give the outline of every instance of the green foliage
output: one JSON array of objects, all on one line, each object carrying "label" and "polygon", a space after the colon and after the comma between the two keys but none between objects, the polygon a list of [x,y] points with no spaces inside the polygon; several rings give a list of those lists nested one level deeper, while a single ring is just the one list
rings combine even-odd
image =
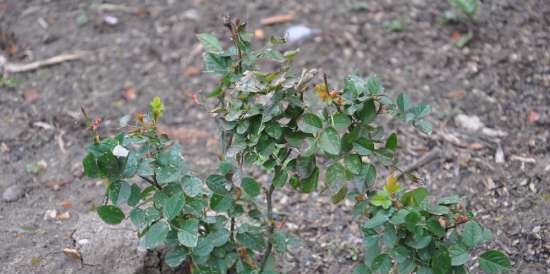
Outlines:
[{"label": "green foliage", "polygon": [[474,16],[478,8],[479,4],[479,0],[449,0],[450,3],[457,9],[462,13],[468,17],[471,18]]},{"label": "green foliage", "polygon": [[[386,94],[383,86],[375,75],[364,79],[353,74],[342,81],[342,88],[330,87],[327,78],[320,80],[311,71],[293,72],[291,63],[298,51],[280,52],[274,47],[281,39],[272,39],[271,44],[257,51],[251,45],[251,36],[239,21],[229,22],[225,24],[229,30],[233,44],[226,48],[210,33],[196,36],[203,45],[206,71],[220,77],[220,82],[208,96],[217,100],[212,112],[221,126],[222,161],[218,172],[201,179],[188,170],[183,159],[181,146],[157,132],[156,122],[164,114],[164,106],[157,96],[151,103],[150,113],[137,115],[134,122],[125,121],[126,129],[114,137],[100,139],[94,130],[94,138],[83,161],[85,176],[104,179],[107,183],[106,203],[98,208],[98,214],[108,224],[117,224],[124,220],[123,205],[129,205],[129,219],[136,226],[144,248],[168,247],[165,260],[169,266],[176,268],[186,263],[193,273],[278,273],[273,255],[286,252],[293,237],[277,227],[279,218],[273,210],[272,194],[286,185],[304,193],[316,192],[320,184],[330,195],[334,204],[351,197],[355,202],[354,215],[362,224],[366,250],[364,261],[353,273],[389,273],[393,269],[400,273],[457,273],[469,260],[471,251],[490,237],[490,233],[473,220],[471,214],[463,211],[456,196],[441,198],[436,205],[427,201],[428,191],[423,188],[407,190],[398,183],[398,177],[390,176],[384,188],[376,192],[371,189],[377,179],[377,168],[396,168],[399,139],[396,133],[385,133],[379,117],[387,114],[430,134],[432,126],[426,119],[431,110],[430,105],[413,103],[407,95],[401,94],[394,100]],[[509,269],[509,260],[490,250],[480,258],[480,267],[490,274]],[[261,182],[247,173],[243,165],[258,167],[271,176],[271,182]],[[262,70],[262,63],[269,63],[272,70]]]}]

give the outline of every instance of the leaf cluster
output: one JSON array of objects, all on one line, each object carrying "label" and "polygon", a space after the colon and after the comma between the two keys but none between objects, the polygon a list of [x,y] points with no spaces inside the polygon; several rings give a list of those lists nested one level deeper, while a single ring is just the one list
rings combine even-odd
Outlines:
[{"label": "leaf cluster", "polygon": [[[189,273],[279,273],[272,252],[283,253],[297,240],[280,228],[285,220],[273,210],[272,193],[287,186],[303,193],[327,192],[335,204],[349,198],[355,202],[354,214],[363,224],[365,258],[354,273],[388,273],[392,268],[401,273],[464,273],[472,249],[490,238],[490,233],[473,220],[473,215],[459,207],[457,197],[448,197],[435,204],[426,202],[427,190],[421,187],[404,192],[396,177],[390,176],[382,190],[374,192],[372,188],[377,179],[377,168],[398,169],[396,153],[399,146],[397,133],[386,133],[379,116],[390,116],[413,126],[428,135],[433,127],[426,117],[431,111],[429,104],[414,104],[406,94],[400,94],[394,100],[387,95],[379,79],[372,75],[365,79],[353,74],[330,86],[326,74],[321,80],[315,70],[303,70],[298,73],[292,70],[292,62],[299,50],[282,52],[276,49],[285,39],[274,37],[266,47],[256,50],[252,47],[251,34],[245,31],[245,25],[238,21],[226,21],[232,44],[225,47],[215,36],[208,34],[196,35],[204,49],[205,70],[221,78],[218,85],[208,96],[215,99],[216,105],[211,111],[220,125],[222,158],[218,172],[203,179],[196,176],[186,166],[182,156],[182,147],[157,131],[156,123],[164,113],[164,106],[158,97],[154,99],[147,114],[136,113],[131,125],[129,115],[120,120],[125,130],[114,137],[100,139],[97,133],[98,122],[89,121],[94,137],[83,162],[86,177],[103,178],[106,184],[105,204],[97,208],[98,215],[108,224],[118,224],[128,217],[137,228],[141,247],[148,249],[164,246],[169,249],[164,259],[170,267],[185,267]],[[480,267],[488,273],[497,273],[508,269],[510,264],[506,256],[498,251],[488,251],[479,257]],[[262,183],[246,172],[250,168],[259,168],[270,175],[270,181]]]}]

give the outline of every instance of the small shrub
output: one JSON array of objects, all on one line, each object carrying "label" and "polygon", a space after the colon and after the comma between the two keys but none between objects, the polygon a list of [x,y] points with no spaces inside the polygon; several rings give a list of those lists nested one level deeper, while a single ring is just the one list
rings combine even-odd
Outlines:
[{"label": "small shrub", "polygon": [[[330,85],[326,76],[316,83],[314,70],[303,70],[296,75],[290,66],[298,50],[281,52],[273,47],[285,41],[274,37],[266,47],[254,51],[251,42],[252,35],[245,31],[245,25],[238,21],[226,23],[233,45],[225,49],[214,35],[202,34],[197,36],[204,48],[205,71],[220,77],[220,82],[208,96],[215,99],[217,103],[213,111],[220,126],[222,159],[218,172],[203,179],[196,176],[184,163],[181,146],[158,133],[157,122],[164,114],[164,106],[158,97],[153,100],[148,113],[137,113],[129,124],[127,116],[122,122],[126,129],[114,137],[102,138],[97,134],[100,119],[92,120],[84,113],[93,135],[92,142],[83,161],[85,175],[91,178],[103,178],[107,184],[105,204],[97,208],[98,216],[109,224],[118,224],[128,216],[138,231],[141,246],[148,249],[164,246],[168,249],[164,259],[169,266],[183,268],[189,273],[279,273],[274,254],[284,253],[294,238],[281,228],[282,221],[273,211],[272,194],[286,187],[306,193],[320,190],[330,195],[334,204],[348,198],[356,202],[352,213],[361,224],[364,239],[365,257],[353,273],[389,273],[392,269],[398,273],[466,273],[466,266],[475,247],[491,238],[491,234],[474,220],[472,213],[462,209],[456,196],[446,197],[435,203],[427,202],[428,191],[421,187],[406,189],[397,182],[405,177],[415,179],[411,174],[398,174],[388,177],[384,188],[376,192],[372,189],[377,177],[377,170],[383,166],[396,170],[399,139],[396,133],[387,134],[377,118],[383,115],[393,116],[429,135],[433,126],[424,118],[430,113],[430,105],[412,103],[407,95],[401,94],[394,100],[389,98],[377,77],[371,75],[366,79],[353,75],[344,78],[341,88]],[[510,262],[502,252],[491,250],[479,255],[479,267],[487,273],[503,272],[510,268]],[[242,167],[259,167],[272,176],[270,181],[265,184],[256,180]],[[264,71],[259,67],[266,63],[277,69]],[[123,204],[132,208],[127,214],[122,211]]]}]

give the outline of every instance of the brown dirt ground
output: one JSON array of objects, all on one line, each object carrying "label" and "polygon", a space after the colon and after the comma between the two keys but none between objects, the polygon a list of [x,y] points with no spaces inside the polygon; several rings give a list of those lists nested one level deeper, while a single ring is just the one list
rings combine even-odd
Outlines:
[{"label": "brown dirt ground", "polygon": [[[0,87],[0,191],[15,183],[24,186],[25,196],[14,202],[0,202],[0,264],[2,273],[94,273],[93,267],[82,267],[58,251],[73,244],[70,237],[79,216],[101,202],[102,186],[82,177],[80,161],[88,136],[79,114],[80,105],[91,114],[104,116],[104,126],[113,128],[122,115],[145,108],[152,97],[159,94],[167,104],[165,127],[178,131],[190,164],[199,171],[213,169],[216,157],[215,126],[207,113],[192,103],[190,93],[207,93],[214,82],[210,76],[193,74],[191,70],[202,68],[194,33],[213,32],[222,38],[221,17],[228,13],[246,20],[251,28],[261,28],[269,35],[280,34],[291,24],[303,24],[321,30],[320,34],[300,44],[299,65],[323,69],[335,80],[353,72],[363,75],[374,73],[381,77],[388,92],[407,91],[415,99],[430,102],[436,112],[430,117],[435,124],[435,133],[428,137],[407,129],[399,130],[407,138],[402,144],[402,162],[405,166],[436,146],[443,151],[443,156],[419,169],[418,174],[437,196],[455,193],[466,197],[482,222],[492,229],[497,238],[491,245],[502,249],[512,257],[516,273],[550,273],[550,178],[550,3],[546,0],[486,0],[476,17],[474,40],[464,48],[453,46],[452,32],[465,32],[465,26],[442,26],[438,20],[449,7],[447,1],[423,0],[401,1],[394,0],[374,1],[347,0],[291,1],[200,0],[184,1],[112,1],[131,8],[142,8],[134,12],[98,10],[92,6],[103,1],[51,0],[34,1],[0,0],[0,31],[15,34],[16,50],[3,46],[1,53],[11,62],[27,62],[77,50],[86,50],[91,53],[85,59],[13,75],[19,82],[14,88]],[[349,205],[332,206],[323,195],[302,195],[288,191],[276,197],[280,212],[301,212],[288,221],[287,228],[303,239],[303,245],[293,250],[293,255],[281,259],[284,270],[290,273],[349,273],[360,249],[360,233],[351,219]],[[459,113],[479,116],[486,126],[506,132],[505,137],[488,137],[482,134],[470,134],[456,126],[452,117]],[[259,26],[262,18],[292,11],[297,14],[293,22],[270,26]],[[45,210],[71,213],[68,221],[44,220]],[[404,31],[397,33],[387,31],[384,24],[395,19],[404,20]],[[26,166],[44,161],[48,166],[37,174],[28,173]],[[113,27],[102,22],[105,15],[117,16],[119,23]],[[136,98],[128,102],[123,95],[128,86],[134,87]],[[505,163],[496,163],[494,157],[499,145],[504,151]],[[537,122],[528,123],[529,112],[540,114]],[[83,13],[88,21],[81,25],[77,23]],[[73,205],[68,210],[62,206],[65,200]]]}]

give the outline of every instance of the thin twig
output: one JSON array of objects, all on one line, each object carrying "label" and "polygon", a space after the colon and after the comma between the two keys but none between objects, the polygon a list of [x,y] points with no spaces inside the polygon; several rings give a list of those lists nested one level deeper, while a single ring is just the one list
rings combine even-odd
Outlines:
[{"label": "thin twig", "polygon": [[274,232],[275,226],[275,222],[273,218],[272,199],[272,195],[275,188],[272,183],[268,191],[266,191],[267,211],[267,218],[269,227],[268,228],[268,233],[267,235],[268,243],[264,252],[264,253],[261,264],[261,268],[260,269],[262,273],[265,269],[266,264],[271,254],[273,245],[272,244],[271,239]]},{"label": "thin twig", "polygon": [[73,53],[66,53],[42,60],[37,61],[25,64],[9,63],[5,63],[3,69],[5,73],[13,73],[33,71],[42,67],[50,66],[62,63],[64,62],[77,60],[83,57],[89,53],[85,51],[78,51]]},{"label": "thin twig", "polygon": [[153,180],[144,176],[138,176],[153,186],[160,190],[161,188],[161,187],[158,183],[154,178],[153,176]]},{"label": "thin twig", "polygon": [[435,148],[429,152],[424,155],[419,159],[410,165],[401,170],[400,173],[397,174],[396,178],[401,178],[404,174],[409,173],[427,164],[440,157],[441,156],[441,152],[439,148]]}]

